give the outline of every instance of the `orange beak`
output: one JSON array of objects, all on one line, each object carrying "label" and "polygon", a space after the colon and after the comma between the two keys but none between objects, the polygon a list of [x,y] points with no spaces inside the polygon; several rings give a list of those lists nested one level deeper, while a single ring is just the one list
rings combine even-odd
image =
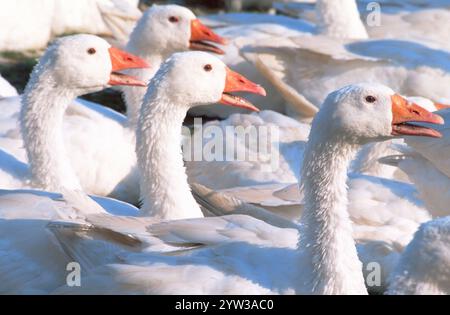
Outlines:
[{"label": "orange beak", "polygon": [[249,80],[238,73],[226,67],[226,81],[224,91],[222,95],[222,99],[220,101],[221,104],[232,106],[248,109],[254,111],[258,111],[260,110],[248,101],[240,97],[229,94],[235,92],[247,92],[256,94],[266,96],[266,92],[263,87]]},{"label": "orange beak", "polygon": [[450,108],[450,105],[448,105],[440,103],[434,103],[435,106],[438,111],[441,110],[445,109]]},{"label": "orange beak", "polygon": [[224,54],[223,50],[213,45],[205,42],[210,42],[217,43],[222,45],[226,45],[227,43],[226,39],[223,38],[215,33],[209,28],[203,24],[201,22],[199,19],[194,19],[191,23],[191,28],[190,49],[193,50],[207,51],[219,54]]},{"label": "orange beak", "polygon": [[433,129],[410,124],[412,122],[428,123],[441,125],[444,124],[443,118],[424,109],[417,104],[411,103],[401,96],[396,94],[391,97],[393,118],[392,125],[392,135],[396,136],[398,135],[421,136],[433,137],[438,138],[442,137],[441,133]]},{"label": "orange beak", "polygon": [[129,53],[123,51],[114,47],[109,48],[109,52],[111,60],[112,68],[109,85],[119,85],[142,86],[146,86],[146,83],[133,77],[123,74],[117,72],[119,71],[128,69],[143,68],[148,68],[150,67],[148,63],[142,59]]}]

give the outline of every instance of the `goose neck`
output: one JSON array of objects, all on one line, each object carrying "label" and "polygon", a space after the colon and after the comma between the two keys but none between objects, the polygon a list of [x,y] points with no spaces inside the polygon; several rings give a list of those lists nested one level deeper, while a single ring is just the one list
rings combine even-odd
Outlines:
[{"label": "goose neck", "polygon": [[30,167],[31,177],[31,185],[43,189],[54,191],[59,191],[63,188],[68,189],[82,189],[79,181],[71,165],[65,149],[63,134],[63,119],[66,108],[75,97],[74,91],[60,86],[56,82],[50,75],[43,74],[38,77],[33,75],[22,97],[21,122],[21,127],[24,144],[27,154]]},{"label": "goose neck", "polygon": [[138,165],[141,176],[141,197],[143,202],[142,215],[156,217],[169,220],[203,217],[201,210],[192,195],[188,182],[181,149],[182,137],[181,128],[189,107],[177,104],[168,97],[165,89],[152,87],[145,98],[142,108],[137,130],[137,149]]},{"label": "goose neck", "polygon": [[[144,82],[148,83],[153,77],[166,57],[166,55],[161,52],[156,51],[144,52],[130,42],[127,46],[127,51],[142,58],[150,64],[150,68],[142,69],[131,69],[124,72],[129,75],[136,77]],[[141,106],[146,92],[146,88],[129,86],[122,87],[123,96],[126,106],[126,111],[128,122],[128,126],[131,130],[135,131],[138,123]]]},{"label": "goose neck", "polygon": [[301,238],[299,248],[305,252],[309,264],[308,269],[312,270],[306,281],[311,287],[311,291],[316,294],[367,294],[362,273],[362,265],[358,258],[355,243],[352,236],[352,226],[347,209],[347,170],[350,162],[356,151],[356,146],[348,144],[337,138],[324,141],[312,137],[307,146],[302,172],[303,184],[305,195],[305,206],[301,221]]},{"label": "goose neck", "polygon": [[355,0],[317,0],[316,5],[317,27],[320,34],[331,37],[346,39],[368,39],[369,37],[366,29],[361,19],[357,5]]}]

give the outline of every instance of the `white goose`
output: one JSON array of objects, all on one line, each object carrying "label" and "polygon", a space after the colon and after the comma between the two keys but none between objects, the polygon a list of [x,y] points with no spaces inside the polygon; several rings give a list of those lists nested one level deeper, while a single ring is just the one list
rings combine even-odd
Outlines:
[{"label": "white goose", "polygon": [[[47,182],[56,190],[69,192],[71,188],[79,188],[79,184],[67,158],[62,140],[62,119],[65,108],[76,96],[100,90],[110,85],[121,84],[144,84],[132,78],[114,72],[136,66],[136,57],[111,47],[105,40],[92,35],[76,35],[58,39],[46,52],[34,69],[24,94],[23,124],[28,152],[33,161],[31,176],[44,176],[36,180]],[[46,220],[53,218],[76,218],[80,211],[57,201],[60,196],[54,194],[36,191],[1,191],[1,238],[0,247],[2,266],[2,292],[21,293],[43,293],[59,284],[68,260],[58,249],[53,246],[48,234],[44,231]],[[98,199],[110,212],[130,215],[137,213],[137,209],[119,202],[105,199]],[[51,204],[41,203],[44,199],[56,200]],[[38,167],[45,168],[49,174],[42,174]],[[43,273],[42,270],[53,270],[53,273]],[[29,134],[34,129],[41,132]],[[2,158],[2,166],[8,161]],[[103,209],[93,211],[104,213]]]},{"label": "white goose", "polygon": [[[151,68],[145,70],[139,69],[130,73],[148,82],[151,79],[158,69],[162,62],[175,52],[191,50],[197,50],[213,52],[222,55],[224,51],[207,42],[222,44],[226,44],[226,40],[218,35],[200,22],[191,10],[181,6],[175,5],[166,5],[162,6],[154,5],[145,12],[130,36],[126,49],[132,53],[144,59],[150,63]],[[141,89],[123,88],[127,109],[127,115],[131,128],[135,128],[138,120],[140,109],[145,92]]]},{"label": "white goose", "polygon": [[[25,180],[29,185],[54,191],[58,191],[62,188],[69,189],[82,189],[80,182],[67,156],[63,133],[63,119],[66,108],[75,97],[82,93],[88,93],[92,90],[96,91],[107,86],[94,84],[104,78],[104,71],[96,72],[103,67],[107,67],[108,63],[103,62],[99,67],[95,67],[96,62],[106,58],[104,50],[109,51],[110,59],[110,85],[135,85],[146,86],[143,82],[125,75],[118,74],[115,72],[129,68],[138,67],[145,63],[137,57],[109,46],[106,42],[94,36],[81,35],[65,38],[49,48],[33,71],[22,98],[22,105],[20,121],[23,140],[30,166],[29,173]],[[82,78],[77,77],[79,69],[73,64],[79,61],[85,67]],[[85,41],[77,50],[73,51],[73,47]],[[6,163],[3,167],[15,167]],[[72,83],[76,88],[71,88]],[[92,73],[89,73],[89,66]]]},{"label": "white goose", "polygon": [[[55,183],[54,178],[65,181],[69,187],[79,189],[89,187],[86,183],[86,179],[96,181],[98,174],[94,173],[96,164],[95,159],[99,151],[84,145],[83,153],[74,154],[71,161],[64,152],[77,152],[84,143],[82,136],[95,127],[85,123],[94,114],[75,115],[72,120],[67,121],[63,119],[66,108],[72,99],[70,93],[63,99],[50,91],[55,80],[70,81],[74,75],[67,71],[67,78],[63,78],[66,72],[60,70],[56,79],[52,77],[54,73],[51,62],[41,62],[39,68],[43,74],[41,80],[30,80],[27,92],[21,97],[12,101],[19,101],[23,104],[19,119],[21,126],[15,127],[6,137],[2,137],[2,155],[9,158],[2,161],[1,173],[2,187],[7,188],[23,188],[31,185],[50,190],[57,190],[59,185]],[[111,48],[114,70],[120,70],[132,67],[147,66],[144,61],[136,57]],[[105,124],[97,126],[100,134],[109,132],[108,136],[117,135],[122,140],[125,135],[120,133],[117,121],[111,120],[109,124],[110,128]],[[118,161],[125,156],[132,156],[133,147],[130,143],[130,152],[118,153]],[[145,86],[144,82],[126,77],[130,84]],[[99,138],[88,143],[106,146],[111,144],[107,142],[102,144]],[[83,163],[84,159],[89,159],[93,165],[93,169],[87,169],[87,164]],[[110,81],[113,84],[125,84],[127,80]],[[68,99],[69,103],[62,106],[55,107],[59,101],[64,102]],[[4,99],[5,107],[9,105],[10,99]],[[30,161],[31,169],[27,170],[27,162]],[[44,93],[49,94],[54,97],[48,97]],[[67,142],[65,136],[72,140]],[[91,53],[96,54],[95,48]],[[45,98],[49,102],[43,102]],[[96,122],[93,118],[91,123]],[[98,118],[99,114],[93,117]],[[52,114],[47,114],[47,110]]]},{"label": "white goose", "polygon": [[[136,167],[135,144],[135,130],[139,111],[145,89],[138,87],[124,90],[128,113],[128,120],[103,106],[79,100],[77,104],[70,104],[64,119],[65,143],[72,163],[83,190],[94,195],[107,196],[135,204],[139,202],[139,177]],[[167,6],[154,6],[146,11],[131,36],[126,50],[135,52],[151,64],[151,68],[128,72],[147,83],[156,72],[161,62],[174,52],[192,49],[200,49],[221,53],[219,49],[203,41],[207,40],[223,43],[223,40],[199,22],[191,11],[180,6],[171,5]],[[5,132],[0,144],[2,148],[20,162],[27,163],[21,148],[23,147],[18,122],[20,107],[20,98],[0,100],[0,106],[8,109],[0,115],[2,123],[0,130]],[[24,187],[23,178],[10,170],[0,176],[0,187],[12,189]]]},{"label": "white goose", "polygon": [[[296,222],[301,217],[304,205],[304,196],[293,181],[303,181],[299,176],[306,140],[304,136],[309,134],[308,125],[299,123],[294,120],[278,114],[262,112],[254,115],[234,115],[222,122],[210,122],[203,127],[205,134],[209,128],[220,128],[224,133],[229,126],[248,127],[249,121],[256,129],[256,135],[264,134],[264,129],[258,127],[275,128],[279,137],[262,144],[270,149],[261,151],[261,144],[253,148],[251,144],[255,139],[249,141],[246,137],[238,138],[237,146],[230,146],[238,151],[237,156],[245,156],[245,161],[188,161],[187,166],[190,182],[200,184],[207,187],[193,186],[196,198],[202,204],[213,209],[213,213],[217,215],[236,212],[248,214],[279,227],[285,226],[286,222],[280,221],[280,217]],[[385,249],[365,247],[360,254],[372,256],[365,261],[379,260],[385,256],[398,255],[410,241],[419,225],[432,219],[434,212],[428,208],[428,203],[417,198],[417,191],[413,185],[386,179],[363,175],[359,173],[351,173],[347,182],[349,199],[348,211],[353,222],[354,236],[358,243],[379,242]],[[263,208],[277,215],[275,218],[242,205],[240,201]],[[418,101],[430,111],[436,110],[435,104],[416,98],[410,98]],[[204,137],[204,142],[200,150],[204,153],[211,139]],[[390,152],[389,143],[380,142],[384,153]],[[399,104],[406,103],[404,98],[396,96],[396,100]],[[422,110],[417,105],[411,105],[410,110]],[[235,137],[226,140],[235,143]],[[378,156],[372,160],[378,164]],[[228,145],[224,145],[224,155]],[[397,168],[389,166],[393,171]],[[252,131],[246,134],[252,136]],[[276,120],[271,118],[278,115]]]},{"label": "white goose", "polygon": [[69,32],[82,32],[112,36],[120,41],[125,39],[140,16],[137,0],[84,0],[78,1],[50,0],[40,0],[31,2],[26,0],[19,0],[15,1],[3,1],[0,5],[0,17],[3,29],[0,35],[0,51],[7,50],[15,51],[41,49],[45,47],[53,36],[63,35]]},{"label": "white goose", "polygon": [[[141,171],[143,176],[144,214],[155,216],[147,220],[157,222],[163,218],[169,219],[202,216],[200,209],[193,199],[186,181],[182,163],[180,144],[182,121],[189,107],[221,102],[226,105],[256,108],[242,98],[229,94],[236,92],[252,92],[264,94],[264,90],[228,68],[214,56],[199,52],[174,54],[162,67],[154,78],[146,96],[138,129],[138,142],[137,149]],[[63,192],[69,202],[63,203],[60,195],[37,191],[0,191],[0,249],[1,255],[0,278],[2,282],[0,293],[27,293],[32,292],[47,293],[61,285],[65,278],[61,276],[69,259],[52,240],[45,228],[49,220],[75,220],[75,222],[90,223],[89,215],[106,215],[105,211],[82,194],[73,191],[70,180],[77,181],[74,174],[62,178],[49,169],[49,174],[42,178],[49,181]],[[57,88],[72,94],[98,89],[106,86],[111,69],[107,60],[97,60],[107,52],[108,45],[99,39],[81,35],[62,39],[49,49],[33,73],[31,82],[45,80],[49,77],[57,77],[60,70],[72,74],[71,79],[60,80]],[[135,214],[122,203],[105,199],[97,199],[103,208],[114,214]],[[24,99],[31,103],[36,95],[29,84]],[[86,51],[95,46],[98,57],[91,61]],[[69,171],[67,160],[62,157],[56,165]],[[98,77],[84,78],[93,68]],[[35,161],[46,166],[44,159],[54,158],[42,156]],[[119,217],[107,215],[104,220],[123,220]],[[68,69],[63,68],[75,60],[77,65]],[[34,120],[30,119],[24,125],[32,124]],[[40,152],[32,152],[35,158]],[[43,67],[50,62],[51,68]],[[127,218],[139,222],[137,218]],[[43,140],[38,134],[37,139]],[[63,154],[62,149],[57,154]],[[22,233],[25,228],[28,233]],[[97,248],[98,253],[103,249]]]},{"label": "white goose", "polygon": [[[399,104],[393,100],[394,92],[387,87],[368,85],[353,85],[330,94],[313,122],[312,135],[306,149],[303,173],[306,203],[301,226],[288,229],[277,228],[248,216],[233,216],[184,220],[156,224],[148,219],[105,218],[99,217],[93,218],[90,225],[76,225],[58,222],[51,224],[51,229],[71,257],[93,263],[86,265],[91,275],[83,279],[83,286],[78,288],[63,287],[56,292],[174,294],[273,294],[367,294],[361,264],[358,258],[347,208],[346,179],[348,166],[354,153],[361,144],[413,132],[417,135],[439,136],[432,129],[411,127],[407,122],[414,120],[442,123],[442,118],[422,110],[412,120],[406,102]],[[90,239],[94,234],[99,242],[103,258],[90,254],[94,245]],[[123,241],[136,243],[133,252],[125,248]],[[377,99],[372,103],[365,101],[369,96]],[[115,243],[110,236],[112,232],[117,237]],[[72,232],[77,232],[78,237],[73,238]],[[100,263],[99,269],[92,267]],[[120,259],[114,256],[119,253]]]},{"label": "white goose", "polygon": [[415,235],[414,238],[405,250],[395,269],[390,279],[390,283],[387,294],[396,295],[446,295],[450,294],[450,274],[448,267],[450,263],[449,259],[450,241],[450,217],[446,217],[428,222],[422,225]]}]

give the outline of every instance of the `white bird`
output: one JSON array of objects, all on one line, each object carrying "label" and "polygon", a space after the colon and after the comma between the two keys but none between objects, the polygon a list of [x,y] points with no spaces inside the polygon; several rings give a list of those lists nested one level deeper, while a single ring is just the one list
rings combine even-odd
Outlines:
[{"label": "white bird", "polygon": [[[249,204],[259,206],[282,218],[295,222],[301,217],[304,205],[304,196],[294,182],[303,180],[299,176],[306,142],[309,132],[309,125],[300,123],[279,114],[275,115],[271,112],[263,112],[250,115],[233,115],[223,122],[211,122],[195,132],[203,134],[203,146],[196,148],[204,154],[210,143],[216,143],[214,138],[208,137],[207,133],[217,134],[208,128],[220,128],[223,135],[223,154],[214,162],[204,156],[201,161],[194,160],[187,162],[187,168],[191,183],[200,184],[209,188],[194,186],[195,196],[200,203],[205,196],[216,196],[215,200],[207,203],[215,215],[234,213],[237,207],[234,200],[229,200],[227,196],[233,197]],[[419,225],[432,219],[433,210],[429,208],[427,203],[417,198],[417,192],[413,185],[392,180],[368,176],[352,172],[347,182],[349,198],[348,211],[353,222],[354,236],[357,241],[381,242],[386,246],[382,253],[399,254],[410,241]],[[257,211],[244,209],[238,213],[247,213],[280,228],[279,219]],[[390,143],[380,142],[374,145],[382,151],[370,158],[374,165],[378,162],[379,154],[393,152],[389,147]],[[234,134],[226,135],[226,128],[231,126],[255,129],[246,130],[240,137]],[[408,102],[415,100],[430,111],[436,110],[435,104],[420,98],[410,98]],[[226,160],[228,147],[236,150],[235,156],[243,156],[243,160]],[[364,255],[377,256],[378,248],[360,248]],[[278,135],[273,139],[264,137],[266,129],[273,129],[269,133]],[[371,151],[375,151],[371,144],[363,146]],[[404,98],[396,97],[399,103],[406,102]],[[419,107],[413,104],[410,110]],[[389,166],[393,171],[397,168]],[[193,140],[197,137],[194,132]]]},{"label": "white bird", "polygon": [[[129,73],[146,81],[149,81],[157,71],[162,62],[175,52],[191,50],[196,50],[207,51],[219,54],[224,54],[223,50],[209,43],[226,44],[226,40],[204,25],[197,18],[192,11],[184,7],[176,5],[166,5],[162,6],[154,5],[147,10],[139,21],[131,35],[125,49],[151,63],[151,68],[144,70],[141,69],[129,72]],[[129,125],[134,129],[136,126],[139,115],[140,109],[145,92],[141,89],[123,88],[124,96],[127,107],[127,116],[129,120]]]},{"label": "white bird", "polygon": [[[98,196],[108,196],[137,205],[139,201],[139,175],[136,168],[135,143],[135,132],[139,110],[146,89],[139,87],[124,90],[128,119],[100,105],[78,99],[76,103],[69,106],[64,119],[64,139],[71,162],[84,191]],[[153,6],[145,12],[131,36],[127,48],[150,63],[150,68],[127,72],[145,82],[149,81],[159,68],[160,63],[172,53],[191,49],[212,51],[220,54],[221,50],[204,41],[213,41],[224,43],[223,39],[199,22],[191,11],[180,6],[171,5],[167,6]],[[20,107],[20,97],[0,100],[0,106],[6,108],[0,115],[1,127],[4,137],[0,144],[2,149],[20,162],[27,162],[23,158],[20,129],[18,122]],[[11,167],[0,177],[1,187],[12,189],[24,187],[19,173],[11,173]]]},{"label": "white bird", "polygon": [[[115,72],[136,65],[137,58],[112,47],[104,40],[92,35],[76,35],[59,39],[49,48],[34,69],[23,96],[23,120],[24,136],[28,154],[33,162],[31,166],[31,178],[36,175],[38,183],[44,182],[56,191],[68,191],[72,188],[79,188],[76,176],[71,169],[70,163],[65,154],[64,144],[62,140],[62,119],[65,109],[75,97],[82,94],[100,90],[110,85],[119,84],[144,84],[132,78]],[[2,191],[1,196],[1,239],[0,245],[2,272],[2,292],[21,293],[42,293],[60,283],[62,274],[68,262],[67,258],[52,242],[51,237],[45,231],[46,220],[60,218],[75,218],[91,211],[103,213],[103,209],[88,208],[81,215],[79,210],[56,201],[51,204],[42,202],[47,199],[53,200],[61,197],[50,193],[18,191],[8,192]],[[104,200],[105,205],[113,214],[134,215],[138,212],[134,207],[112,200]],[[43,273],[43,270],[53,270],[53,273]],[[2,159],[2,166],[9,161]]]},{"label": "white bird", "polygon": [[450,217],[446,217],[428,222],[422,225],[416,233],[414,238],[404,251],[391,277],[387,294],[396,295],[446,295],[450,294],[450,274],[448,266],[450,265],[450,245]]},{"label": "white bird", "polygon": [[[174,54],[160,69],[149,88],[144,103],[138,129],[137,149],[143,180],[142,190],[144,197],[143,214],[152,214],[154,218],[144,219],[145,222],[158,222],[163,218],[170,219],[202,215],[190,192],[183,166],[180,144],[182,122],[189,107],[219,102],[226,105],[246,107],[254,111],[255,107],[240,97],[230,94],[236,92],[246,92],[265,93],[262,88],[229,69],[216,57],[200,52]],[[0,276],[2,282],[1,293],[48,293],[62,285],[65,278],[60,276],[69,261],[49,235],[45,228],[50,220],[70,220],[85,224],[90,222],[89,215],[107,215],[102,220],[127,220],[105,213],[106,208],[110,214],[130,215],[130,207],[114,200],[97,199],[103,209],[81,193],[73,190],[68,173],[63,179],[53,169],[48,169],[49,173],[41,178],[52,182],[64,195],[66,202],[61,202],[61,195],[38,191],[0,191],[0,252],[11,259],[1,259]],[[47,51],[32,75],[31,82],[48,81],[64,72],[71,75],[58,81],[57,87],[74,97],[78,93],[102,88],[108,84],[111,68],[104,56],[108,51],[108,44],[102,40],[85,34],[61,39]],[[31,103],[36,96],[31,83],[26,90],[24,100]],[[54,166],[68,170],[67,159],[62,158]],[[133,80],[123,75],[119,76],[113,73],[114,79]],[[27,119],[24,123],[25,128],[34,123],[34,119]],[[91,57],[88,52],[95,47],[97,57]],[[42,160],[54,157],[44,157],[35,162],[49,165]],[[73,67],[64,67],[77,60]],[[95,75],[85,76],[95,69]],[[37,140],[46,140],[36,134]],[[54,117],[53,113],[48,110],[48,115]],[[138,218],[127,218],[139,222]],[[33,240],[24,243],[29,237]],[[34,116],[32,111],[27,117]],[[102,248],[96,248],[98,254]],[[50,68],[43,66],[50,63]],[[64,154],[61,149],[57,154]],[[22,233],[25,228],[28,233]],[[46,89],[41,87],[39,92]]]},{"label": "white bird", "polygon": [[[23,171],[22,184],[38,187],[53,191],[58,191],[62,188],[69,189],[82,189],[79,179],[67,155],[66,146],[63,135],[63,119],[65,110],[74,98],[81,94],[100,90],[108,85],[118,85],[125,84],[146,86],[143,82],[128,76],[116,73],[121,70],[146,65],[143,61],[137,57],[109,46],[106,42],[94,36],[84,35],[65,38],[49,48],[33,71],[22,98],[23,105],[21,110],[20,117],[23,141],[30,166],[29,170],[25,170],[22,162],[13,158],[2,160],[2,172],[11,169],[11,174],[16,174]],[[106,69],[110,74],[110,80],[101,85],[96,83],[105,78]],[[75,52],[74,47],[83,43]],[[78,62],[86,68],[77,67]],[[78,79],[79,73],[86,74]],[[103,59],[107,60],[96,66]],[[105,57],[105,51],[110,53]],[[8,156],[8,151],[3,153]]]},{"label": "white bird", "polygon": [[[51,228],[69,256],[91,263],[89,275],[82,279],[84,286],[77,288],[63,287],[55,292],[177,294],[187,293],[201,294],[367,294],[361,264],[358,258],[347,208],[346,179],[348,166],[358,146],[369,141],[377,141],[390,137],[413,132],[417,135],[439,136],[438,132],[422,127],[411,127],[410,121],[426,121],[441,124],[443,119],[424,110],[411,117],[406,102],[398,103],[393,91],[383,86],[362,84],[346,87],[333,93],[327,98],[312,125],[312,135],[307,146],[302,174],[306,202],[301,225],[297,228],[277,228],[248,216],[232,216],[173,221],[156,224],[151,221],[128,219],[98,219],[90,225],[75,225],[62,222],[52,224]],[[103,259],[91,254],[92,238],[96,234],[102,251]],[[127,239],[139,241],[132,251],[126,248],[122,242]],[[114,243],[110,234],[121,234],[123,238]],[[78,237],[74,239],[69,231],[77,233]],[[100,268],[92,268],[96,264],[100,264]],[[84,228],[86,239],[81,232]]]},{"label": "white bird", "polygon": [[187,180],[181,148],[182,138],[181,127],[189,108],[201,105],[206,105],[216,102],[224,104],[254,110],[258,110],[248,101],[228,93],[243,91],[265,95],[264,89],[228,68],[216,58],[205,53],[175,54],[165,63],[151,82],[141,108],[141,113],[137,130],[137,152],[143,202],[142,210],[143,214],[164,219],[176,219],[202,216],[200,209],[192,196]]},{"label": "white bird", "polygon": [[140,17],[141,13],[137,7],[138,0],[82,0],[78,1],[50,0],[40,0],[31,2],[26,0],[19,0],[15,1],[2,1],[0,5],[0,17],[3,29],[0,35],[0,50],[15,51],[39,49],[45,48],[53,36],[58,36],[72,32],[81,32],[114,36],[120,41],[126,38],[135,23]]}]

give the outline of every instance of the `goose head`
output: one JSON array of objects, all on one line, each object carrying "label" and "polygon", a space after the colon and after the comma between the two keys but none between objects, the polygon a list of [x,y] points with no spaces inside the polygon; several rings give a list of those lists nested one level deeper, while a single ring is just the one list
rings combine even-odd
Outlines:
[{"label": "goose head", "polygon": [[150,85],[149,91],[151,92],[153,84],[158,90],[170,91],[167,95],[174,104],[181,104],[189,108],[197,106],[208,105],[216,103],[244,108],[255,111],[259,111],[256,107],[244,98],[231,94],[237,92],[246,92],[258,94],[264,96],[266,95],[265,89],[230,69],[218,58],[208,53],[196,51],[190,52],[177,53],[173,55],[163,64]]},{"label": "goose head", "polygon": [[226,40],[215,33],[200,22],[191,10],[181,6],[175,5],[152,5],[143,15],[130,36],[129,46],[135,51],[143,55],[153,54],[156,51],[163,55],[169,55],[177,51],[197,50],[206,51],[221,54],[225,53],[220,49],[210,43],[226,44]]},{"label": "goose head", "polygon": [[46,52],[41,60],[37,70],[51,69],[52,76],[55,82],[58,86],[73,90],[77,90],[78,94],[82,94],[97,91],[105,88],[111,85],[123,85],[146,86],[145,83],[130,76],[118,73],[118,71],[133,68],[143,68],[148,67],[148,64],[140,58],[113,47],[104,40],[94,35],[86,35],[82,34],[59,38]]},{"label": "goose head", "polygon": [[325,132],[330,136],[334,136],[354,144],[363,144],[375,141],[381,141],[395,137],[412,136],[441,137],[440,133],[434,129],[414,124],[419,123],[444,124],[443,118],[407,100],[386,86],[375,84],[363,83],[347,86],[330,94],[325,101],[323,106],[315,119],[323,121],[316,130],[319,134]]}]

